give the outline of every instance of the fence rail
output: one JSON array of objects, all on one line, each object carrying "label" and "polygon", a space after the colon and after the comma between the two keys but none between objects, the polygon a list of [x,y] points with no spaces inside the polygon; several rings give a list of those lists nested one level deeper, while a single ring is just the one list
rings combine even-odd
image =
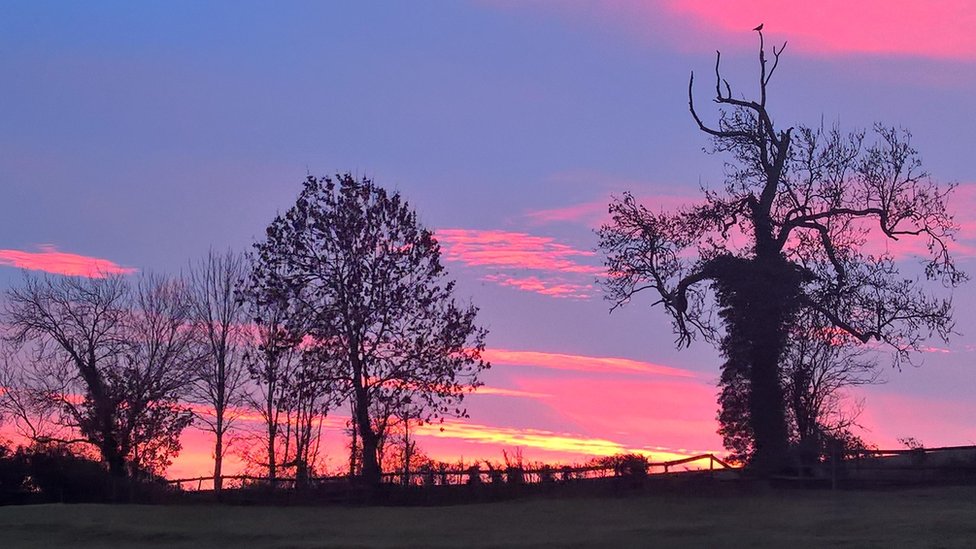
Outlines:
[{"label": "fence rail", "polygon": [[[737,468],[713,454],[702,454],[674,460],[649,462],[624,457],[613,463],[583,466],[558,466],[524,467],[515,464],[502,467],[480,467],[476,465],[465,468],[443,466],[384,473],[380,476],[385,484],[411,486],[440,486],[474,484],[540,484],[639,475],[657,476],[685,472],[676,468],[698,462],[702,465],[697,470],[711,471]],[[914,480],[927,480],[948,474],[970,474],[976,481],[976,446],[948,446],[946,447],[907,449],[864,449],[851,456],[829,456],[816,467],[820,472],[801,471],[798,476],[785,475],[777,478],[781,480],[808,480],[812,476],[831,481],[835,488],[839,481],[846,482],[910,482]],[[292,477],[278,477],[272,481],[266,477],[253,475],[225,475],[221,477],[223,486],[233,482],[288,488],[296,486],[296,479]],[[185,489],[203,490],[212,488],[213,476],[202,476],[167,480],[169,484]],[[348,484],[349,476],[314,476],[308,479],[308,485]]]},{"label": "fence rail", "polygon": [[[622,476],[637,474],[673,474],[675,467],[708,460],[708,470],[736,468],[713,454],[701,454],[680,459],[656,462],[622,462],[614,464],[582,466],[547,466],[532,468],[509,466],[502,468],[483,468],[476,466],[465,468],[431,467],[414,470],[382,473],[381,478],[384,483],[421,486],[504,483],[525,483],[529,484]],[[229,481],[290,487],[295,485],[296,477],[277,477],[272,480],[265,476],[245,475],[221,475],[222,486]],[[168,484],[184,488],[195,483],[197,491],[213,485],[213,475],[165,480]],[[308,484],[313,485],[347,482],[350,478],[346,475],[309,477]],[[643,465],[643,471],[635,470],[637,464]]]}]

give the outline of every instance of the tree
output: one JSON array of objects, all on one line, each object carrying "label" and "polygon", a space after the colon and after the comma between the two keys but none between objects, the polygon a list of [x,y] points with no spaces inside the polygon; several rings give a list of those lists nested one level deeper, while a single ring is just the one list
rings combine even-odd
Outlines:
[{"label": "tree", "polygon": [[382,433],[378,431],[393,412],[409,404],[423,410],[420,419],[427,421],[450,415],[466,415],[460,404],[466,391],[479,385],[478,374],[489,365],[481,359],[486,331],[475,324],[477,307],[459,305],[453,297],[454,281],[448,281],[440,259],[440,247],[432,233],[418,223],[416,214],[398,193],[390,194],[367,179],[357,180],[347,174],[333,179],[308,177],[295,205],[269,225],[266,240],[256,245],[257,256],[253,279],[257,302],[283,301],[289,331],[306,337],[305,353],[317,355],[340,394],[352,401],[354,421],[362,451],[362,475],[366,484],[379,484],[381,471],[376,450]]},{"label": "tree", "polygon": [[119,477],[146,471],[159,473],[180,449],[179,435],[190,421],[190,415],[180,401],[193,370],[192,333],[188,326],[189,310],[182,285],[153,275],[142,275],[133,288],[123,277],[111,276],[99,279],[56,277],[37,278],[27,275],[23,287],[8,290],[5,319],[10,329],[8,340],[17,345],[24,358],[12,393],[18,395],[23,417],[49,418],[71,429],[75,438],[50,439],[47,429],[33,428],[39,442],[86,443],[96,447],[112,475]]},{"label": "tree", "polygon": [[[277,483],[279,458],[278,451],[283,418],[287,417],[288,381],[300,357],[300,352],[297,347],[298,343],[284,328],[284,311],[273,302],[262,308],[258,304],[248,303],[250,315],[255,322],[255,328],[248,338],[248,349],[245,355],[245,363],[253,388],[246,396],[250,407],[258,411],[264,423],[262,438],[264,454],[259,460],[266,469],[268,481],[273,486]],[[248,292],[249,297],[255,295]]]},{"label": "tree", "polygon": [[[860,401],[850,402],[845,393],[849,388],[878,382],[880,374],[870,352],[848,334],[835,329],[816,311],[807,311],[798,316],[790,331],[781,366],[781,383],[784,392],[785,410],[789,437],[801,464],[806,467],[811,466],[829,451],[828,445],[831,440],[854,437],[848,432],[854,428],[861,408]],[[727,361],[722,370],[720,398],[719,431],[732,459],[744,463],[750,461],[753,453],[753,435],[750,424],[748,368]]]},{"label": "tree", "polygon": [[801,463],[809,467],[830,451],[829,444],[831,440],[854,440],[852,433],[862,406],[860,401],[851,402],[845,393],[850,388],[879,382],[880,372],[868,349],[859,345],[847,333],[830,329],[829,322],[817,313],[809,311],[799,318],[793,330],[783,363],[782,374],[791,438],[798,449]]},{"label": "tree", "polygon": [[195,402],[207,406],[207,410],[196,414],[199,423],[214,435],[214,489],[218,494],[221,489],[222,462],[226,451],[225,438],[238,415],[238,411],[244,403],[244,392],[247,373],[242,360],[245,333],[246,311],[238,293],[239,287],[247,273],[246,264],[243,257],[230,251],[220,254],[211,250],[203,260],[190,268],[187,281],[195,328],[199,333],[205,359],[200,361],[191,397]]},{"label": "tree", "polygon": [[[781,373],[786,341],[798,313],[814,311],[859,342],[882,341],[894,349],[897,361],[909,357],[931,333],[947,339],[952,329],[951,299],[927,293],[924,278],[953,288],[966,278],[954,265],[949,246],[957,229],[946,209],[946,198],[954,186],[940,186],[924,171],[907,131],[876,124],[871,141],[863,130],[844,134],[837,128],[796,126],[781,130],[767,108],[767,89],[785,46],[773,49],[772,65],[768,63],[760,29],[758,97],[752,100],[733,96],[731,85],[721,76],[719,53],[715,66],[715,102],[720,105],[717,126],[705,125],[694,104],[694,73],[689,82],[689,109],[699,129],[711,137],[712,152],[730,155],[722,191],[705,190],[703,203],[671,212],[652,213],[628,194],[610,204],[611,221],[598,231],[609,272],[604,284],[614,308],[624,305],[639,293],[650,289],[672,319],[679,347],[687,345],[698,335],[718,343],[724,356],[723,385],[748,383],[749,424],[755,449],[751,465],[758,471],[771,472],[785,465],[788,437]],[[902,275],[900,263],[889,252],[871,252],[868,239],[920,238],[927,247],[923,276]]]}]

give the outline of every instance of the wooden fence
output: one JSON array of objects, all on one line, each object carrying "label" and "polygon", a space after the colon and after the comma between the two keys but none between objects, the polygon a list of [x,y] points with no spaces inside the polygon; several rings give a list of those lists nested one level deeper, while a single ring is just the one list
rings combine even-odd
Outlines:
[{"label": "wooden fence", "polygon": [[[798,470],[798,474],[775,477],[780,480],[828,482],[834,487],[935,482],[976,481],[976,446],[953,446],[923,449],[867,449],[848,457],[830,456],[810,470]],[[623,457],[613,463],[585,466],[554,466],[522,467],[515,465],[496,467],[473,466],[465,468],[441,466],[403,472],[388,472],[381,476],[384,484],[420,487],[428,486],[493,485],[562,483],[582,480],[642,475],[658,476],[684,473],[691,470],[708,471],[736,468],[713,454],[702,454],[676,460],[649,462]],[[294,488],[296,479],[288,477],[280,477],[271,482],[267,477],[247,475],[227,475],[222,477],[224,486],[230,488],[248,485]],[[166,480],[183,490],[210,490],[213,486],[213,476]],[[349,484],[349,476],[310,477],[308,484],[313,487],[342,486]]]},{"label": "wooden fence", "polygon": [[[478,484],[537,484],[634,475],[654,475],[669,474],[691,470],[686,468],[681,470],[677,468],[695,463],[703,465],[696,470],[734,469],[736,468],[713,454],[703,454],[675,460],[656,462],[646,462],[624,459],[612,464],[584,466],[543,466],[535,468],[525,468],[518,466],[509,466],[502,468],[472,466],[467,468],[429,467],[407,472],[390,472],[381,474],[383,483],[399,485],[422,486]],[[273,480],[266,477],[249,475],[223,475],[221,484],[226,487],[249,484],[293,488],[297,479],[291,477],[279,477]],[[185,490],[208,490],[213,488],[213,475],[189,478],[169,479],[165,482]],[[344,475],[308,478],[309,485],[316,486],[347,483],[350,477]]]}]

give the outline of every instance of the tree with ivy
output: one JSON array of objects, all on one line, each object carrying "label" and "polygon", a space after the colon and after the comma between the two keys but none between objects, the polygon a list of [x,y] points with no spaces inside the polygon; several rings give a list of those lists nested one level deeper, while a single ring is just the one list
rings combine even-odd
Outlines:
[{"label": "tree with ivy", "polygon": [[[949,248],[957,228],[945,205],[954,185],[939,185],[924,169],[907,130],[876,124],[872,131],[843,132],[837,127],[780,125],[767,107],[769,85],[785,47],[773,47],[770,59],[759,27],[758,95],[751,99],[736,94],[721,72],[721,53],[716,54],[714,100],[718,107],[717,122],[711,126],[701,118],[694,100],[694,72],[688,86],[689,110],[699,129],[711,138],[711,152],[727,156],[725,184],[718,190],[703,190],[703,202],[671,211],[653,211],[626,193],[610,205],[611,221],[598,230],[609,273],[604,284],[615,309],[647,291],[672,319],[679,346],[686,346],[699,335],[717,344],[725,359],[720,382],[722,392],[748,390],[746,402],[737,402],[741,410],[720,416],[723,430],[745,415],[753,448],[751,466],[766,474],[781,470],[787,464],[789,439],[781,371],[789,336],[799,314],[812,310],[823,317],[829,325],[861,343],[877,341],[892,347],[897,361],[909,357],[930,334],[947,339],[953,328],[950,290],[966,279],[955,264]],[[877,239],[922,241],[927,252],[918,275],[902,272],[906,265],[892,254],[866,245]],[[941,293],[931,291],[930,282],[941,283],[947,290]]]}]

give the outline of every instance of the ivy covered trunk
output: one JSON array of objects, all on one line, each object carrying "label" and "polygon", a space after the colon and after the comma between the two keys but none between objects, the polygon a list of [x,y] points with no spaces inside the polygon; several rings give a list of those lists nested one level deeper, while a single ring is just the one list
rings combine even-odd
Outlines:
[{"label": "ivy covered trunk", "polygon": [[789,440],[780,368],[787,342],[788,329],[794,319],[801,280],[794,267],[780,259],[743,259],[730,257],[723,261],[723,275],[717,284],[720,313],[728,330],[720,345],[727,361],[723,364],[720,422],[720,431],[727,441],[738,442],[737,457],[747,460],[750,467],[761,474],[776,473],[789,464]]}]

